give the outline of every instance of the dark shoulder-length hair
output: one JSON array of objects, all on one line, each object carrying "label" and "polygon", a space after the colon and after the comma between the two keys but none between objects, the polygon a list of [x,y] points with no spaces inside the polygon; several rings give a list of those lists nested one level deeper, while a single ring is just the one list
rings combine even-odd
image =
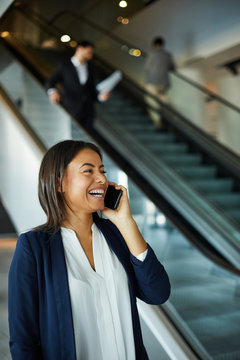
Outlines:
[{"label": "dark shoulder-length hair", "polygon": [[62,189],[62,183],[65,171],[68,165],[79,152],[85,149],[90,149],[96,152],[102,160],[102,154],[98,147],[94,144],[82,141],[66,140],[55,145],[48,150],[43,158],[40,168],[39,174],[38,193],[40,203],[47,217],[46,223],[36,229],[53,233],[59,230],[66,213],[66,204],[63,193],[57,190]]}]

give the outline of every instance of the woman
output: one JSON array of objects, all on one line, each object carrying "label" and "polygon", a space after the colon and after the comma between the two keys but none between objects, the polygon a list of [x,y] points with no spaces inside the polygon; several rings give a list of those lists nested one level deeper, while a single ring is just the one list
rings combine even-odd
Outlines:
[{"label": "woman", "polygon": [[[66,140],[53,146],[44,156],[39,173],[39,197],[41,205],[47,216],[47,222],[38,228],[20,235],[9,272],[9,304],[10,348],[13,359],[21,360],[76,360],[118,360],[148,359],[143,343],[136,303],[136,296],[148,303],[160,304],[168,300],[170,289],[168,276],[149,245],[143,239],[131,214],[126,189],[122,186],[115,185],[116,189],[122,189],[122,197],[116,210],[105,208],[104,197],[109,183],[106,178],[101,153],[95,145],[79,141]],[[99,209],[107,219],[102,219],[96,214]]]}]

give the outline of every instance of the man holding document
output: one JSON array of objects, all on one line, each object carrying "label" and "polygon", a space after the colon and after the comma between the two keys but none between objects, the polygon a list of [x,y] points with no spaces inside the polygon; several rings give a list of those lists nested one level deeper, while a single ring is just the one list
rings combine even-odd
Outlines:
[{"label": "man holding document", "polygon": [[[60,65],[48,81],[46,85],[50,102],[54,104],[61,102],[76,119],[85,127],[92,127],[95,115],[94,106],[95,101],[105,101],[110,97],[110,92],[120,79],[121,77],[121,72],[116,72],[106,79],[96,87],[95,84],[93,70],[90,60],[92,59],[94,51],[94,45],[87,41],[80,41],[74,54],[70,59]],[[60,91],[55,87],[59,85],[62,87]]]}]

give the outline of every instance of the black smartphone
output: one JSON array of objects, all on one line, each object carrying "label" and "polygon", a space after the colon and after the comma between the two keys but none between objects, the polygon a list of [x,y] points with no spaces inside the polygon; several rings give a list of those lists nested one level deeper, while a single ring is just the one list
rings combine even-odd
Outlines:
[{"label": "black smartphone", "polygon": [[120,189],[114,189],[116,188],[112,185],[109,185],[106,192],[104,200],[105,204],[106,207],[114,210],[116,209],[119,203],[120,199],[122,195],[122,190]]}]

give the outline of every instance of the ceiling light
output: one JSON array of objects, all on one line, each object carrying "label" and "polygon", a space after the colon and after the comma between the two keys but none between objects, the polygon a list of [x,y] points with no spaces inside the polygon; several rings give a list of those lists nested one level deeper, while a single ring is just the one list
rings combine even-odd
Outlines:
[{"label": "ceiling light", "polygon": [[127,2],[123,0],[119,2],[119,6],[123,8],[127,7]]},{"label": "ceiling light", "polygon": [[71,40],[70,36],[65,34],[66,35],[62,35],[60,39],[62,43],[63,42],[69,42]]}]

